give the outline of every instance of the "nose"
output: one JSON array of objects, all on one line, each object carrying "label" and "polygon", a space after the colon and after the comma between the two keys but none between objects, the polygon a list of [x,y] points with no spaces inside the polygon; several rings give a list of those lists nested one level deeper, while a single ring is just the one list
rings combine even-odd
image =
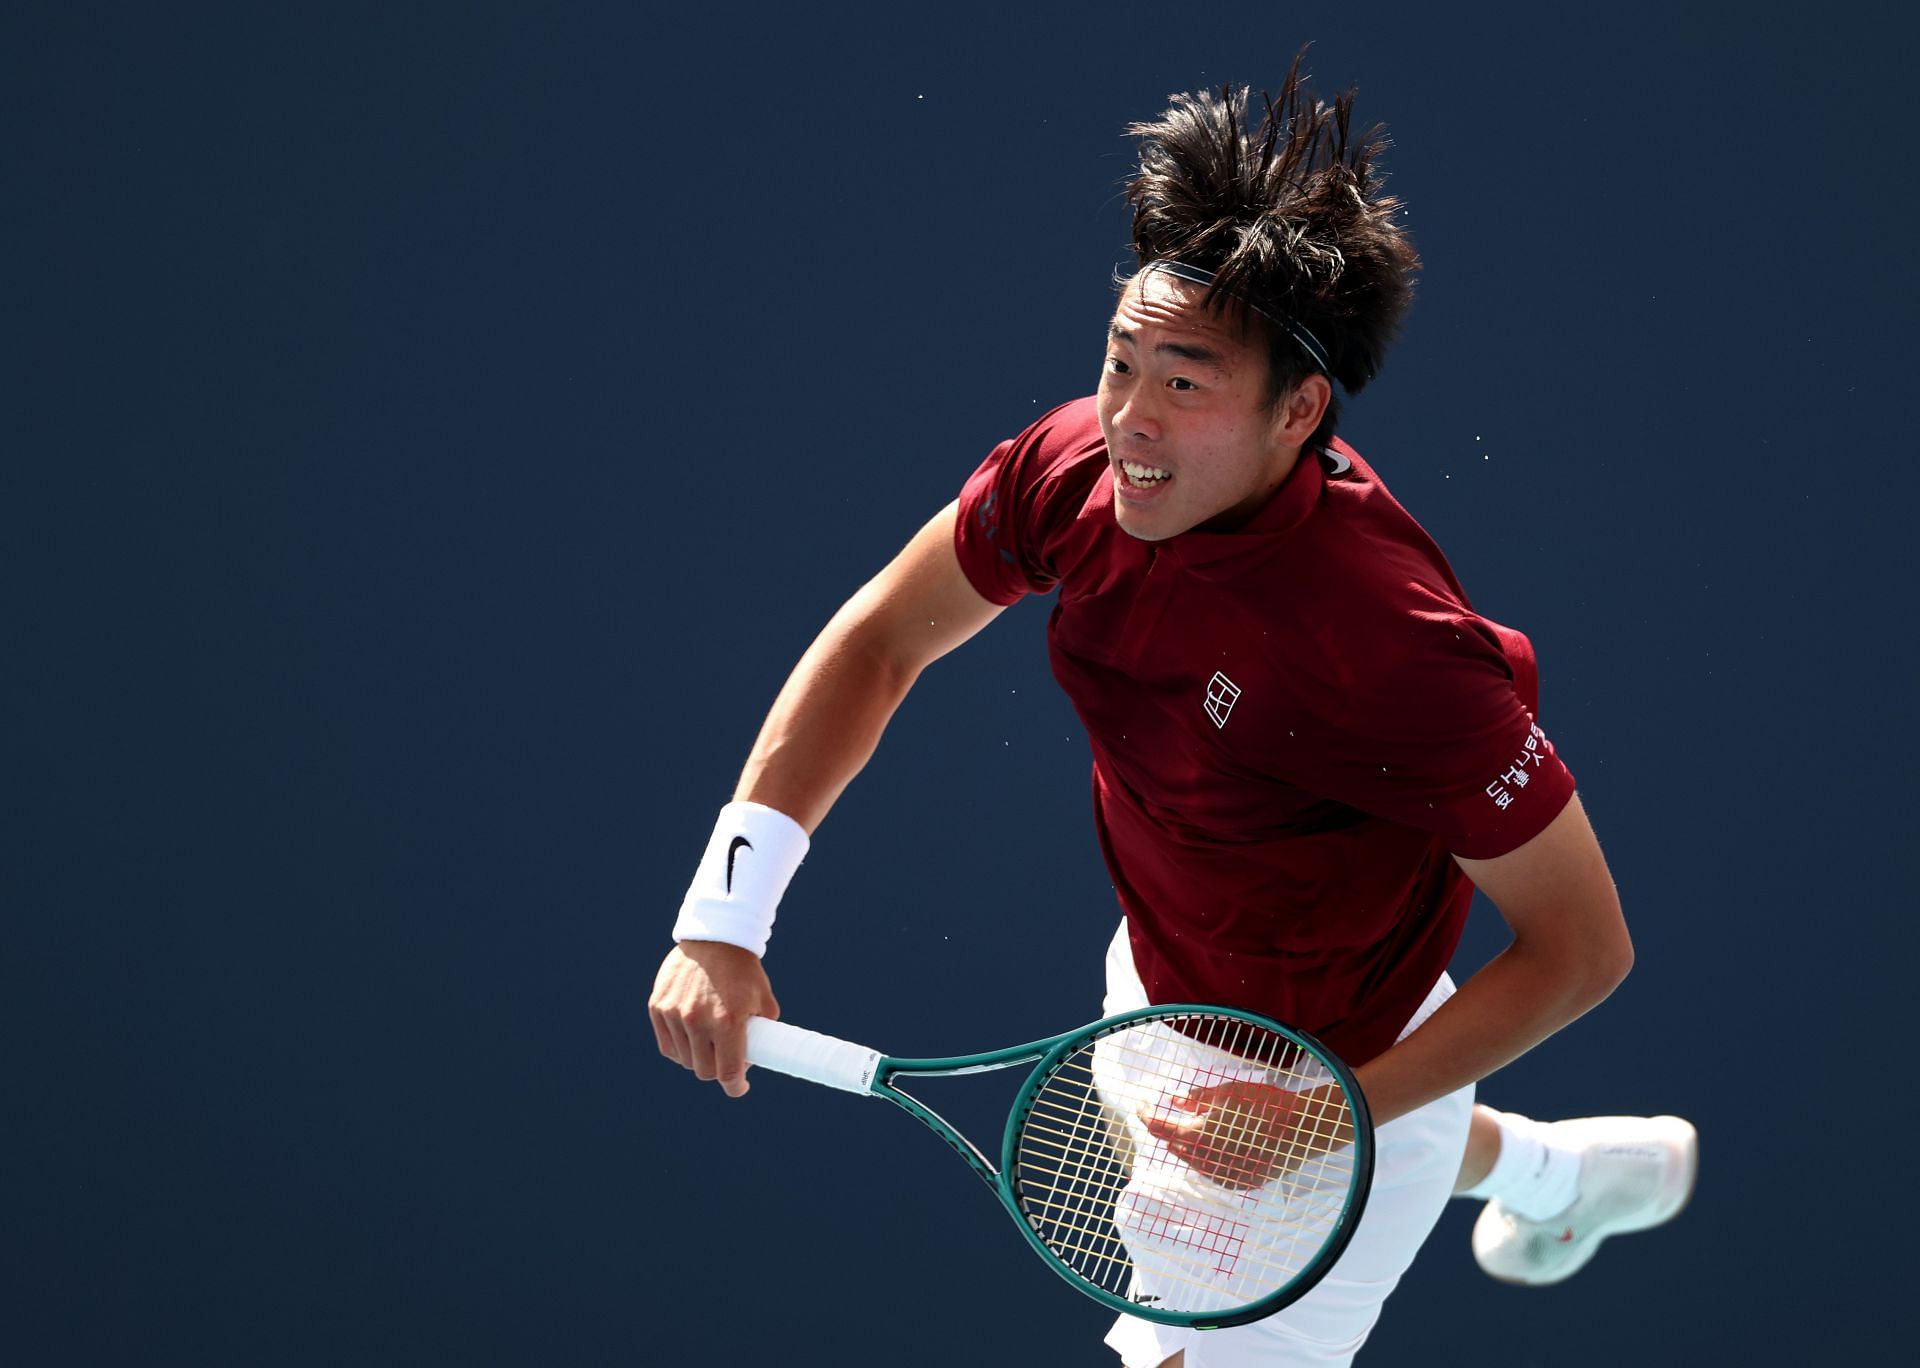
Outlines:
[{"label": "nose", "polygon": [[1136,383],[1129,386],[1119,407],[1113,415],[1112,426],[1116,434],[1146,441],[1157,441],[1161,435],[1161,425],[1156,406],[1151,395],[1151,386]]}]

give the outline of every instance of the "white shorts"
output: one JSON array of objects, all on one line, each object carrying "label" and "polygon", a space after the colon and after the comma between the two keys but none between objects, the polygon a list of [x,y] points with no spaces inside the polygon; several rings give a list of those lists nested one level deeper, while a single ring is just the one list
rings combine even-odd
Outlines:
[{"label": "white shorts", "polygon": [[[1284,1365],[1314,1365],[1318,1368],[1350,1364],[1377,1320],[1383,1305],[1432,1229],[1452,1191],[1467,1139],[1475,1089],[1471,1084],[1377,1129],[1375,1136],[1375,1174],[1365,1213],[1348,1246],[1330,1273],[1304,1298],[1267,1319],[1244,1326],[1208,1331],[1181,1329],[1122,1314],[1104,1340],[1129,1368],[1154,1368],[1176,1352],[1185,1351],[1185,1368],[1280,1368]],[[1124,920],[1107,951],[1105,1015],[1149,1005],[1135,969]],[[1455,990],[1444,973],[1401,1033],[1402,1038],[1423,1023]],[[1135,1258],[1147,1266],[1144,1249]]]}]

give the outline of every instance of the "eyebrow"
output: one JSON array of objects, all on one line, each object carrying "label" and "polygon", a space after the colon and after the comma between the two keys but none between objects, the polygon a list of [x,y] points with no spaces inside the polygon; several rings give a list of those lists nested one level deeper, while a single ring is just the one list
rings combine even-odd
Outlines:
[{"label": "eyebrow", "polygon": [[[1224,374],[1226,370],[1224,356],[1213,348],[1202,345],[1164,341],[1157,344],[1153,351],[1157,353],[1170,354],[1211,368]],[[1109,338],[1124,342],[1130,346],[1137,345],[1136,335],[1115,325],[1110,325]]]}]

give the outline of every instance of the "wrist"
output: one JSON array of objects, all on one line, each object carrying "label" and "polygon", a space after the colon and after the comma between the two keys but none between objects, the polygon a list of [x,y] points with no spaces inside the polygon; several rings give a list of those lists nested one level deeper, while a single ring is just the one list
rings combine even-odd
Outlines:
[{"label": "wrist", "polygon": [[811,844],[805,830],[789,816],[761,804],[735,801],[726,805],[720,814],[672,930],[675,941],[713,941],[738,946],[763,957],[780,899]]}]

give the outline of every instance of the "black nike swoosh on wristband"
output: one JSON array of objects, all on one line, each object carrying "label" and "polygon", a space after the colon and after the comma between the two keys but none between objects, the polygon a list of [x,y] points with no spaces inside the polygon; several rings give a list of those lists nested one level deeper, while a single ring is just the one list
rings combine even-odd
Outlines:
[{"label": "black nike swoosh on wristband", "polygon": [[727,856],[726,879],[726,891],[730,896],[731,890],[731,882],[735,858],[740,848],[753,849],[749,840],[745,837],[735,836],[730,843]]}]

